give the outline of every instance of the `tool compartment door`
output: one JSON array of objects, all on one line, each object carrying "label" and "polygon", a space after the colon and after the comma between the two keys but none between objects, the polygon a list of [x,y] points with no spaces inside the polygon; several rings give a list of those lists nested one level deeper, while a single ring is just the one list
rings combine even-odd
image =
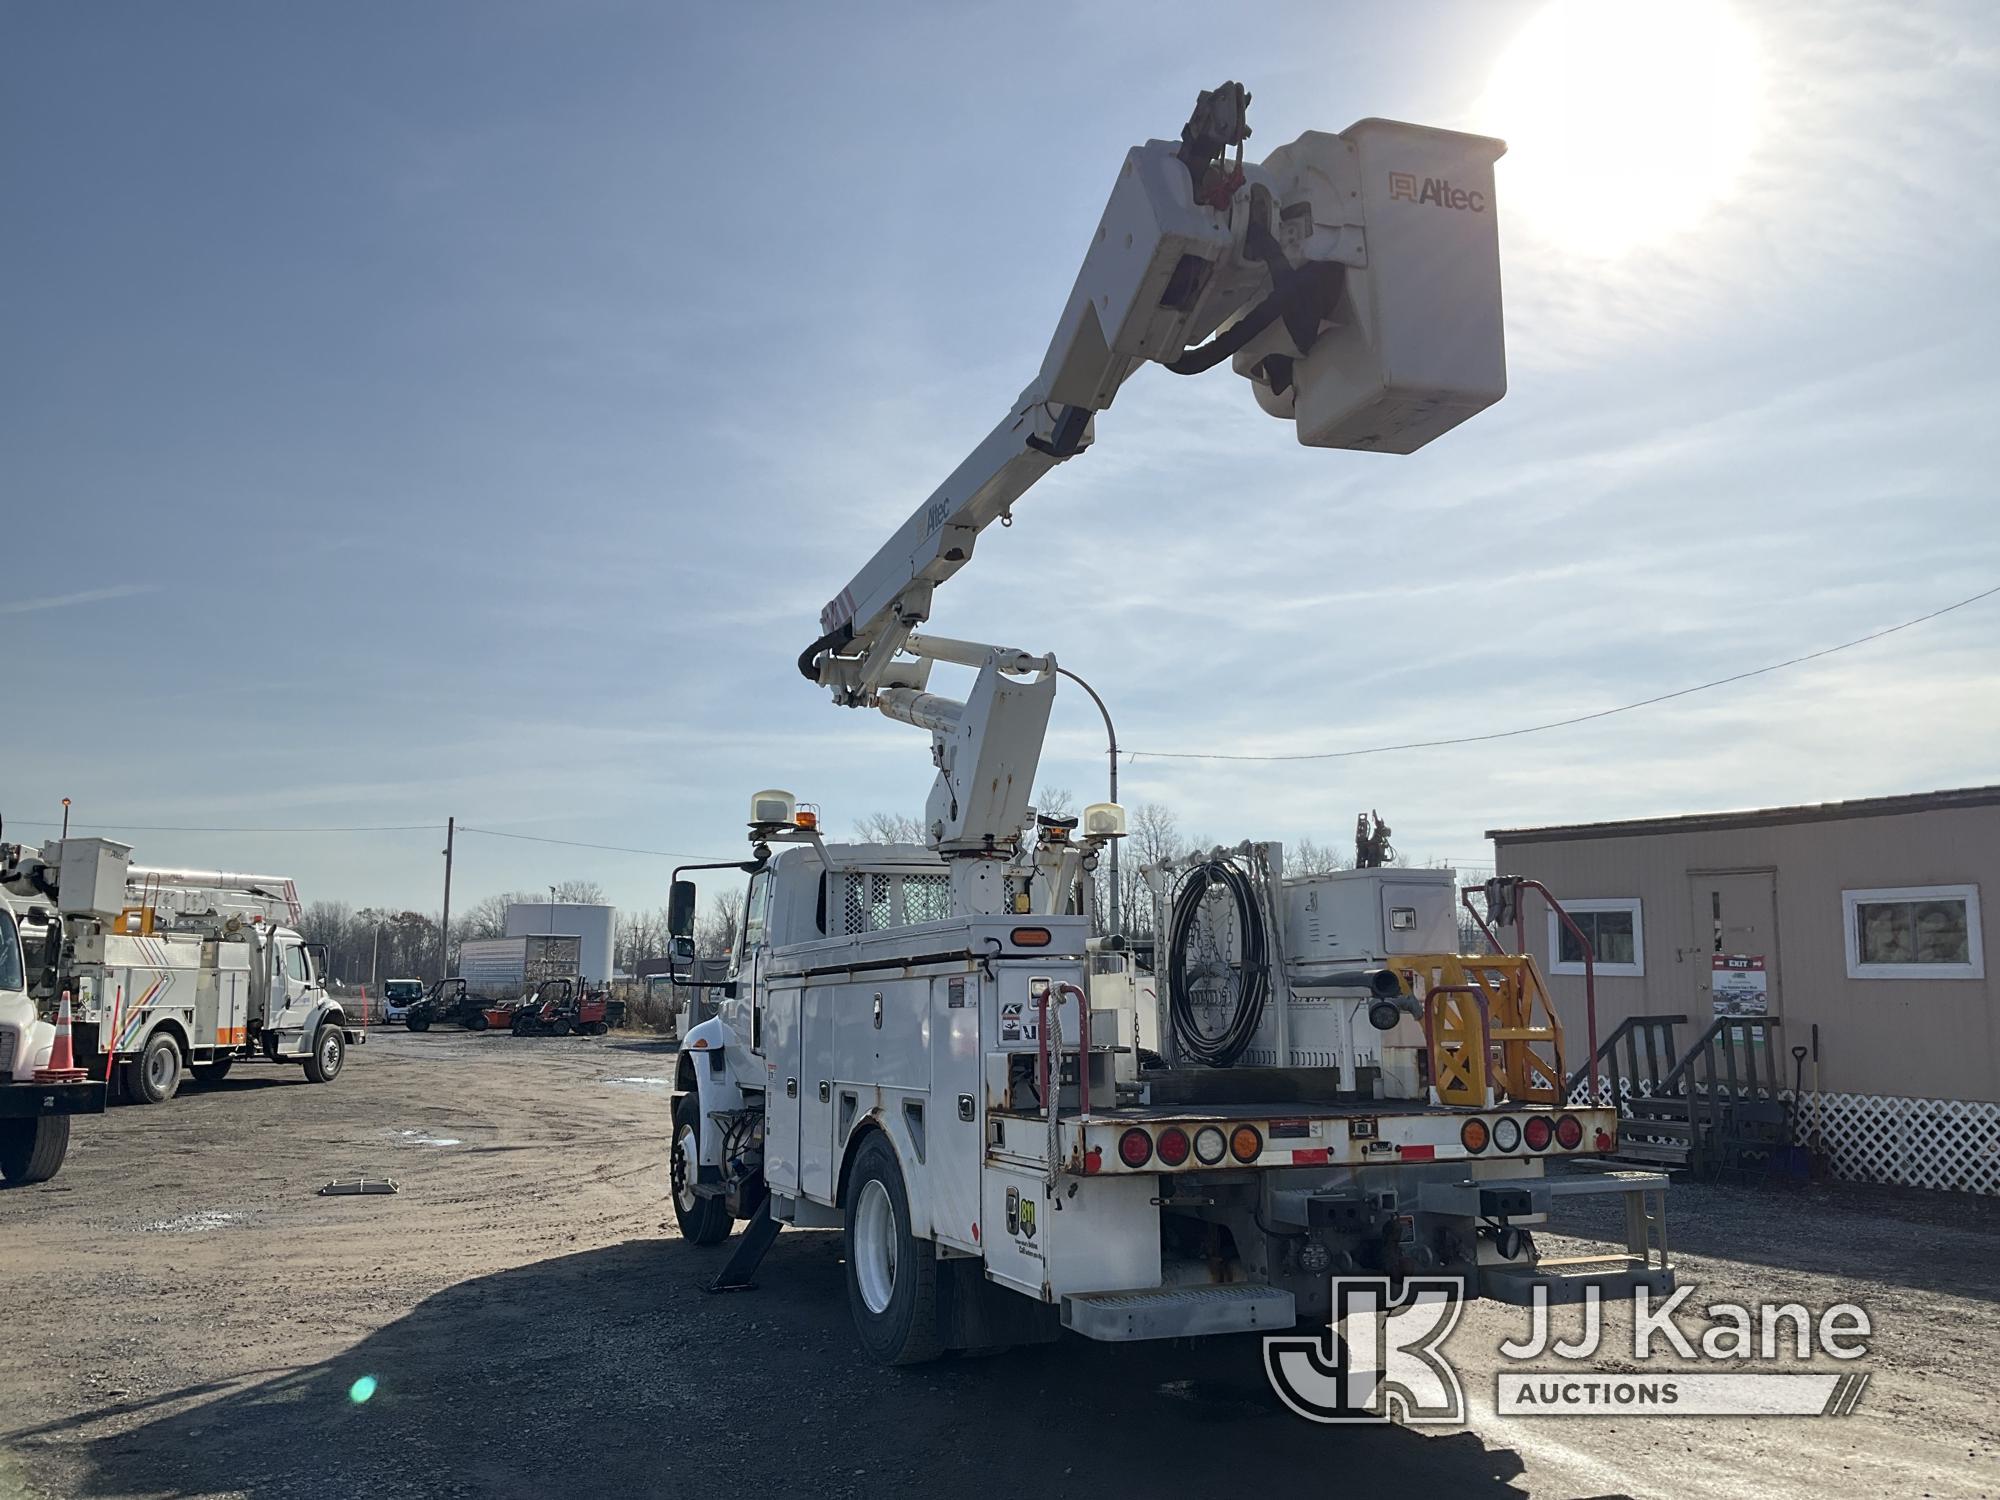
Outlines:
[{"label": "tool compartment door", "polygon": [[826,1204],[832,1202],[834,1182],[832,1118],[834,1007],[843,993],[839,986],[816,984],[804,987],[800,1007],[799,1138],[799,1191]]},{"label": "tool compartment door", "polygon": [[796,986],[766,986],[762,993],[762,1040],[767,1069],[765,1153],[764,1172],[772,1191],[796,1197],[800,1190],[801,1144],[800,1013],[803,990]]},{"label": "tool compartment door", "polygon": [[980,1026],[980,975],[976,972],[931,979],[931,1076],[926,1129],[933,1233],[939,1241],[976,1254],[982,1247],[980,1181],[983,1153],[984,1110]]}]

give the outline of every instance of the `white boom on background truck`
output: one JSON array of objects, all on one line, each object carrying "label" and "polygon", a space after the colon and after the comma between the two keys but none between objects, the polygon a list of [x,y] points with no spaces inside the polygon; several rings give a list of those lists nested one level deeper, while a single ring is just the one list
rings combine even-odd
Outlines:
[{"label": "white boom on background truck", "polygon": [[26,915],[29,992],[51,1016],[63,992],[71,995],[76,1061],[98,1079],[108,1075],[130,1101],[158,1104],[172,1097],[185,1076],[216,1082],[238,1061],[255,1058],[300,1063],[309,1081],[329,1082],[342,1070],[347,1048],[366,1039],[325,987],[322,960],[294,928],[273,918],[297,907],[288,879],[228,872],[133,868],[130,846],[101,838],[65,838],[31,851],[16,845],[0,851],[0,886]]},{"label": "white boom on background truck", "polygon": [[[1242,161],[1248,94],[1233,83],[1202,95],[1178,142],[1152,141],[1128,153],[1040,373],[996,428],[825,609],[800,669],[844,706],[871,708],[930,732],[937,777],[926,808],[927,847],[826,844],[815,811],[777,790],[752,797],[745,917],[717,1014],[686,1032],[678,1065],[670,1178],[682,1233],[703,1244],[750,1224],[718,1287],[742,1286],[783,1224],[844,1230],[849,1300],[864,1346],[892,1363],[1074,1331],[1105,1341],[1282,1329],[1328,1314],[1334,1273],[1456,1277],[1468,1295],[1565,1298],[1671,1286],[1659,1174],[1544,1175],[1548,1160],[1601,1157],[1616,1145],[1616,1110],[1568,1105],[1562,1036],[1531,958],[1460,954],[1451,873],[1372,869],[1287,881],[1279,845],[1246,843],[1149,875],[1158,935],[1157,982],[1143,984],[1116,935],[1093,940],[1089,873],[1125,824],[1110,802],[1071,820],[1037,819],[1029,802],[1058,673],[1054,657],[922,633],[935,591],[1030,485],[1091,442],[1093,417],[1142,362],[1193,375],[1227,359],[1304,444],[1407,454],[1500,398],[1506,385],[1492,170],[1500,142],[1378,119],[1300,138],[1255,165]],[[1531,1234],[1559,1194],[1619,1194],[1627,1205],[1625,1250],[1578,1265],[1543,1262]],[[669,926],[685,952],[696,892],[676,873]],[[939,662],[976,674],[963,701],[929,691]],[[1021,603],[1024,618],[1060,619],[1061,581]]]}]

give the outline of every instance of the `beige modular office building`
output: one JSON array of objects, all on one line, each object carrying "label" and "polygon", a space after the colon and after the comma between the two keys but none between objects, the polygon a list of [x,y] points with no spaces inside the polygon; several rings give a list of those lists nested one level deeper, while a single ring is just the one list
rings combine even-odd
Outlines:
[{"label": "beige modular office building", "polygon": [[[1903,1129],[1905,1155],[1947,1152],[1957,1163],[1905,1163],[1889,1179],[2000,1192],[2000,1102],[2000,995],[1989,972],[1982,896],[2000,900],[2000,785],[1826,804],[1552,827],[1492,830],[1498,873],[1539,879],[1575,914],[1595,950],[1598,1030],[1602,1040],[1628,1015],[1680,1014],[1683,1046],[1721,1014],[1766,1014],[1779,1018],[1778,1057],[1787,1087],[1795,1074],[1791,1048],[1819,1039],[1818,1089],[1867,1103],[1876,1113],[1964,1123],[1928,1146]],[[1586,1050],[1581,951],[1542,905],[1530,900],[1528,942],[1548,972],[1574,1070]],[[1927,1112],[1894,1101],[1935,1101]],[[1816,1087],[1810,1060],[1803,1085]]]}]

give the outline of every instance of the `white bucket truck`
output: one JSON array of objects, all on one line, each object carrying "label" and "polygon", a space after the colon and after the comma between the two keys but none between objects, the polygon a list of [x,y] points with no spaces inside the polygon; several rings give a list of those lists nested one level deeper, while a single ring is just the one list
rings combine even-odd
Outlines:
[{"label": "white bucket truck", "polygon": [[[741,1286],[783,1224],[843,1231],[850,1302],[863,1344],[886,1362],[1074,1332],[1107,1341],[1285,1328],[1327,1314],[1334,1274],[1455,1276],[1466,1295],[1566,1297],[1671,1286],[1658,1174],[1544,1175],[1548,1161],[1608,1154],[1619,1126],[1611,1106],[1569,1107],[1561,1033],[1531,959],[1499,952],[1460,956],[1450,873],[1371,870],[1287,883],[1278,846],[1245,844],[1154,875],[1162,932],[1157,1009],[1125,966],[1116,934],[1093,942],[1087,872],[1125,830],[1117,805],[1086,808],[1081,826],[1033,817],[1028,804],[1059,672],[1053,656],[924,633],[935,591],[1035,481],[1091,444],[1094,418],[1141,363],[1192,375],[1227,360],[1305,445],[1410,453],[1500,398],[1506,385],[1492,170],[1501,142],[1382,120],[1302,136],[1257,164],[1243,161],[1248,94],[1229,83],[1201,97],[1178,141],[1152,141],[1129,152],[1040,372],[996,427],[824,609],[800,671],[836,699],[929,731],[936,770],[922,848],[825,844],[813,811],[775,790],[753,797],[745,917],[717,1014],[683,1036],[670,1170],[682,1233],[705,1244],[750,1221],[720,1286]],[[1557,1194],[1621,1194],[1627,1207],[1624,1251],[1584,1265],[1543,1263],[1532,1236]],[[1067,589],[1052,558],[1047,586],[1020,600],[1021,617],[1053,622],[1092,593]],[[676,875],[669,926],[685,951],[696,892]],[[937,665],[974,674],[963,700],[929,690]]]},{"label": "white bucket truck", "polygon": [[309,1081],[328,1082],[341,1072],[348,1048],[365,1042],[365,1033],[326,990],[322,955],[281,917],[296,917],[296,895],[289,879],[232,872],[152,869],[131,866],[131,847],[108,839],[71,837],[32,851],[16,846],[0,851],[0,889],[35,907],[28,938],[30,992],[49,1016],[65,992],[72,998],[77,1063],[136,1102],[159,1103],[171,1098],[185,1077],[218,1082],[238,1060],[260,1059],[301,1064]]}]

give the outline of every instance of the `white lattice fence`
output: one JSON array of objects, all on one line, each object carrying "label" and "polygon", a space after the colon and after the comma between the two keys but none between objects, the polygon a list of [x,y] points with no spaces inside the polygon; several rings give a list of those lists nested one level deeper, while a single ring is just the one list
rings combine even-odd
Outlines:
[{"label": "white lattice fence", "polygon": [[1806,1094],[1797,1106],[1799,1138],[1812,1145],[1815,1141],[1837,1177],[1941,1190],[2000,1195],[2000,1103],[1844,1094]]},{"label": "white lattice fence", "polygon": [[[1929,1189],[2000,1195],[2000,1103],[1832,1093],[1807,1093],[1795,1104],[1794,1137],[1822,1154],[1832,1175],[1846,1180],[1878,1182]],[[1589,1104],[1587,1083],[1580,1081],[1568,1100],[1573,1105]],[[1620,1100],[1634,1096],[1634,1081],[1620,1077],[1615,1084]],[[1794,1103],[1791,1090],[1782,1090],[1781,1099]],[[1601,1085],[1610,1083],[1609,1075],[1600,1075]]]}]

